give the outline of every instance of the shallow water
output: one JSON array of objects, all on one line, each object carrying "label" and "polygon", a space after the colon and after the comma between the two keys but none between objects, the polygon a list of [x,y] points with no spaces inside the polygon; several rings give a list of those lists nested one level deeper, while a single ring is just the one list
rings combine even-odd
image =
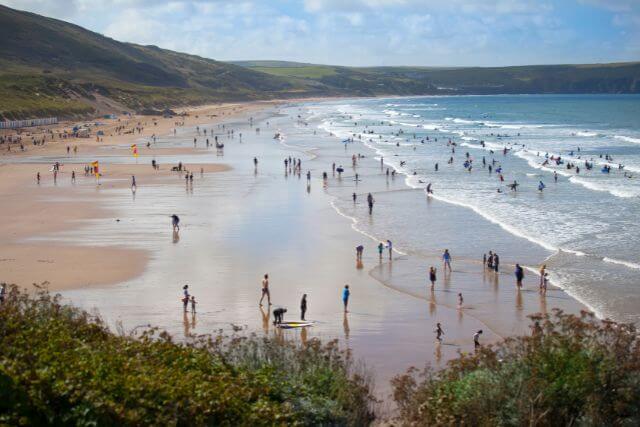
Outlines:
[{"label": "shallow water", "polygon": [[[384,157],[384,165],[400,172],[395,180],[404,180],[415,192],[379,194],[374,225],[368,224],[362,211],[352,210],[348,193],[338,193],[337,207],[355,220],[363,230],[373,235],[394,235],[399,246],[408,253],[434,256],[433,246],[448,247],[459,257],[479,259],[489,250],[506,253],[511,264],[518,262],[533,266],[544,261],[549,267],[551,280],[584,303],[599,315],[621,321],[640,322],[640,224],[637,219],[640,212],[640,97],[623,95],[587,96],[542,95],[538,96],[478,96],[343,100],[304,106],[297,132],[331,133],[337,143],[344,141],[350,151],[365,151],[365,145]],[[439,213],[430,208],[423,191],[428,182],[432,184],[434,199],[465,208],[496,226],[490,227],[451,221],[449,226],[429,227],[430,218]],[[509,244],[501,239],[496,227],[533,244]],[[542,164],[550,156],[561,156],[563,164]],[[510,191],[505,185],[516,181],[520,184],[517,192]],[[502,167],[503,184],[494,171]],[[578,166],[580,171],[565,168],[569,162]],[[611,173],[600,172],[604,165],[611,165]],[[537,191],[540,180],[546,185],[543,192]],[[585,161],[594,164],[590,171],[585,166]],[[558,183],[554,182],[554,172],[558,173]],[[463,166],[468,159],[472,168]],[[366,179],[360,186],[366,190]]]}]

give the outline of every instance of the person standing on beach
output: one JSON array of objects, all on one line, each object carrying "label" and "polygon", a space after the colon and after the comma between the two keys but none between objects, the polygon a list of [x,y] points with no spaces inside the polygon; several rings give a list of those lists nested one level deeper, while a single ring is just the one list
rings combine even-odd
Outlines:
[{"label": "person standing on beach", "polygon": [[184,285],[183,288],[183,296],[182,301],[185,314],[188,310],[188,305],[190,300],[190,296],[188,290],[188,285]]},{"label": "person standing on beach", "polygon": [[429,279],[431,283],[431,289],[433,290],[435,285],[436,279],[437,281],[436,268],[432,266],[431,266],[429,270]]},{"label": "person standing on beach", "polygon": [[498,273],[499,271],[499,264],[500,260],[498,254],[496,253],[494,253],[493,258],[493,267],[495,272]]},{"label": "person standing on beach", "polygon": [[170,217],[172,218],[172,222],[173,230],[174,232],[179,231],[179,224],[180,220],[178,216],[174,214]]},{"label": "person standing on beach", "polygon": [[522,267],[518,264],[516,264],[515,269],[515,274],[518,288],[522,288],[522,282],[524,278],[524,271]]},{"label": "person standing on beach", "polygon": [[348,304],[350,296],[350,292],[349,285],[345,285],[345,286],[342,293],[342,297],[344,308],[344,312],[347,313],[348,313]]},{"label": "person standing on beach", "polygon": [[461,309],[463,305],[464,300],[462,294],[463,293],[458,293],[458,308]]},{"label": "person standing on beach", "polygon": [[444,332],[442,328],[440,323],[437,323],[437,327],[435,331],[436,335],[436,338],[438,342],[442,342],[444,334]]},{"label": "person standing on beach", "polygon": [[304,321],[305,321],[305,316],[307,309],[307,294],[303,294],[300,305],[301,315],[301,320]]},{"label": "person standing on beach", "polygon": [[357,194],[354,192],[352,195],[353,203],[356,204],[357,198]]},{"label": "person standing on beach", "polygon": [[191,296],[190,300],[191,304],[191,312],[192,314],[196,314],[196,304],[197,304],[194,296]]},{"label": "person standing on beach", "polygon": [[480,336],[483,332],[482,330],[478,330],[474,335],[473,337],[474,343],[474,347],[476,350],[481,346],[479,340]]},{"label": "person standing on beach", "polygon": [[452,258],[450,254],[448,249],[445,249],[443,256],[444,270],[446,274],[447,267],[449,268],[449,272],[452,272],[451,263]]},{"label": "person standing on beach", "polygon": [[371,193],[369,193],[367,197],[367,201],[369,210],[369,215],[372,215],[373,206],[375,201]]},{"label": "person standing on beach", "polygon": [[393,250],[392,242],[389,240],[387,240],[387,247],[389,255],[389,260],[392,260]]},{"label": "person standing on beach", "polygon": [[544,282],[546,274],[546,264],[543,264],[540,268],[539,274],[540,272],[540,278],[539,287],[542,289]]},{"label": "person standing on beach", "polygon": [[364,246],[362,245],[358,245],[356,248],[356,261],[360,262],[362,259],[364,248]]},{"label": "person standing on beach", "polygon": [[40,184],[41,179],[40,172],[37,172],[36,178],[37,180],[37,184]]},{"label": "person standing on beach", "polygon": [[72,184],[75,184],[76,180],[76,178],[75,171],[72,171],[71,180]]},{"label": "person standing on beach", "polygon": [[378,248],[379,256],[379,260],[382,261],[383,254],[384,248],[384,244],[381,242],[380,242],[377,248]]},{"label": "person standing on beach", "polygon": [[260,300],[259,305],[262,306],[262,302],[265,296],[267,296],[268,304],[269,306],[272,305],[270,300],[269,279],[268,274],[265,274],[263,279],[262,282],[262,295]]}]

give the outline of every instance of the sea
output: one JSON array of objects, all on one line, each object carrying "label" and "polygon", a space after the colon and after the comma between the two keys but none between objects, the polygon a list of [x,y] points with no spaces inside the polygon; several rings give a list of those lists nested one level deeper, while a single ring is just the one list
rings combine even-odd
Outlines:
[{"label": "sea", "polygon": [[[640,324],[640,95],[505,95],[497,96],[451,96],[372,99],[345,99],[290,105],[279,113],[297,123],[293,129],[282,129],[282,144],[305,144],[324,158],[323,170],[332,173],[328,163],[341,152],[345,179],[356,185],[330,186],[335,210],[351,219],[355,229],[377,241],[393,235],[395,250],[416,260],[416,272],[438,258],[445,247],[451,249],[454,258],[479,261],[490,249],[499,252],[507,270],[518,261],[533,274],[545,263],[552,283],[566,291],[600,317]],[[395,187],[386,193],[383,185],[371,190],[366,187],[368,176],[375,174],[394,181],[403,180],[407,192]],[[361,199],[373,191],[375,203],[375,221],[370,220],[365,209],[354,209],[352,193]],[[369,162],[366,170],[355,171],[344,157],[344,152],[357,153]],[[394,274],[398,286],[403,287],[407,275]],[[429,184],[433,194],[425,193]]]}]

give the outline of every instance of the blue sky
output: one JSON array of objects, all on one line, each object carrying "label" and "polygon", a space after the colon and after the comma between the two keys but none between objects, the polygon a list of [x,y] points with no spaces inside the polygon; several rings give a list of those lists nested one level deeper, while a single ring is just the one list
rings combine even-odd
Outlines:
[{"label": "blue sky", "polygon": [[640,60],[640,0],[330,0],[266,0],[262,1],[194,0],[158,1],[154,0],[0,0],[0,4],[69,21],[118,40],[158,46],[221,60],[269,59],[358,66],[371,65],[477,66],[635,61]]}]

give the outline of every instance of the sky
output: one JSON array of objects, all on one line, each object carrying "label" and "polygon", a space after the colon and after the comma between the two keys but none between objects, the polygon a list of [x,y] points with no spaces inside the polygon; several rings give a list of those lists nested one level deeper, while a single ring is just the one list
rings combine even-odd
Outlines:
[{"label": "sky", "polygon": [[261,0],[14,0],[0,0],[0,4],[68,21],[120,41],[151,45],[219,60],[281,60],[340,65],[364,66],[403,65],[426,66],[489,66],[640,61],[640,0]]}]

